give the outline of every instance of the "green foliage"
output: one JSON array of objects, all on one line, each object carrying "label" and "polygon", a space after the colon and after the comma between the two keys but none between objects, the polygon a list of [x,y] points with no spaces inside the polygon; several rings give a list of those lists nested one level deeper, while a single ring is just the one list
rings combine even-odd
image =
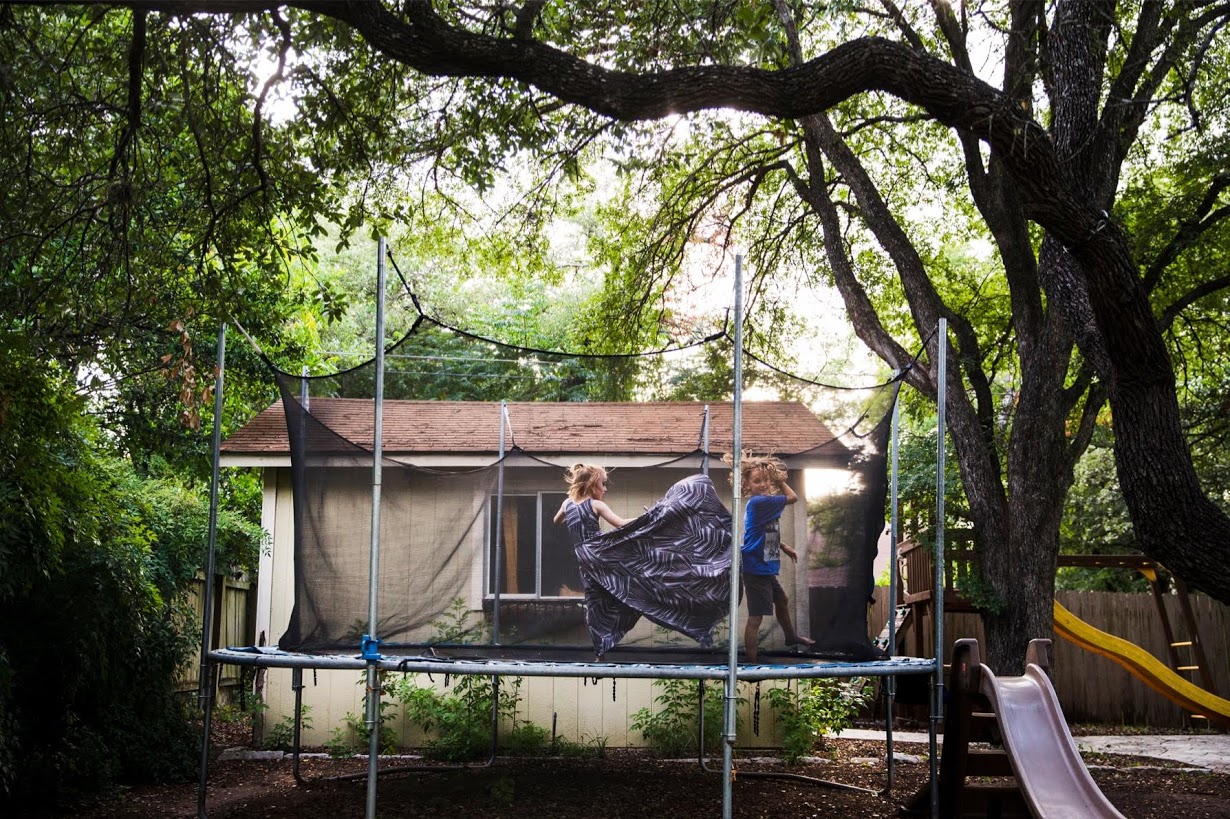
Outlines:
[{"label": "green foliage", "polygon": [[434,643],[449,643],[468,644],[490,640],[490,626],[485,621],[477,624],[470,623],[472,613],[463,597],[457,597],[452,600],[448,609],[436,620],[432,623],[433,631],[429,642]]},{"label": "green foliage", "polygon": [[[0,692],[0,724],[6,726],[0,748],[0,797],[17,802],[34,797],[44,801],[126,782],[166,781],[194,774],[197,739],[176,689],[181,668],[198,641],[184,593],[204,558],[203,510],[177,482],[137,475],[127,460],[115,456],[74,393],[72,379],[57,365],[36,359],[27,338],[4,334],[0,342],[0,498],[6,511],[0,522]],[[226,534],[230,556],[254,555],[256,530],[237,523]]]},{"label": "green foliage", "polygon": [[[1095,445],[1090,447],[1075,468],[1075,480],[1066,500],[1060,532],[1061,554],[1132,554],[1138,551],[1128,511],[1120,490],[1115,469],[1113,452],[1108,447]],[[1056,576],[1056,590],[1148,592],[1148,581],[1134,571],[1111,568],[1060,567]]]},{"label": "green foliage", "polygon": [[[330,756],[337,758],[348,757],[358,753],[365,753],[370,749],[372,735],[365,716],[348,711],[343,718],[345,725],[333,728],[325,747]],[[377,752],[383,754],[395,753],[398,749],[396,732],[391,724],[395,717],[392,711],[394,704],[391,699],[395,694],[397,688],[382,671],[380,677],[380,697],[379,704]],[[362,672],[355,685],[367,688],[367,672]]]},{"label": "green foliage", "polygon": [[[423,730],[437,735],[428,742],[427,752],[430,757],[450,761],[463,761],[481,758],[489,752],[496,687],[494,678],[465,675],[460,677],[451,694],[439,692],[432,687],[419,686],[415,675],[403,677],[390,685],[391,695],[404,704],[407,718]],[[433,623],[432,643],[464,643],[483,638],[485,625],[470,626],[470,613],[463,598],[454,599],[445,614]],[[498,717],[514,722],[521,680],[516,678],[509,685],[501,686],[498,695]]]},{"label": "green foliage", "polygon": [[512,736],[501,736],[502,747],[511,749],[518,744],[534,743],[533,730],[518,732],[516,713],[522,682],[520,678],[501,678],[498,690],[498,707],[496,686],[492,678],[475,675],[463,675],[456,681],[451,693],[440,693],[433,688],[416,685],[414,676],[406,677],[394,684],[393,695],[404,704],[407,719],[425,731],[435,735],[428,743],[426,751],[429,757],[449,761],[464,761],[482,758],[491,751],[493,717],[513,725]]},{"label": "green foliage", "polygon": [[[288,715],[273,726],[266,730],[263,743],[264,749],[289,751],[293,750],[295,721],[293,715]],[[313,726],[311,715],[311,706],[304,705],[301,709],[300,725],[302,730],[310,730]]]},{"label": "green foliage", "polygon": [[[362,716],[348,711],[344,717],[345,727],[335,727],[326,746],[331,756],[350,756],[357,752],[365,752],[370,749],[372,736],[365,712]],[[396,694],[397,687],[384,672],[379,672],[379,692],[377,729],[378,733],[377,746],[378,753],[385,754],[395,753],[398,748],[396,732],[391,724],[396,717],[392,712],[394,705],[392,699]],[[357,686],[367,689],[367,672],[362,672],[356,682]]]},{"label": "green foliage", "polygon": [[[535,755],[563,750],[572,755],[586,755],[586,750],[581,746],[548,737],[546,729],[519,719],[517,715],[522,679],[461,675],[450,692],[440,692],[435,687],[418,685],[419,675],[408,675],[388,686],[389,694],[404,704],[407,720],[433,736],[427,743],[427,756],[448,761],[467,761],[484,757],[491,751],[493,718],[508,729],[500,732],[498,748],[506,753],[518,755]],[[461,597],[453,600],[449,610],[433,624],[432,643],[464,643],[487,638],[486,625],[472,626],[469,621],[471,614]],[[596,740],[593,745],[599,753],[605,746],[604,742]]]},{"label": "green foliage", "polygon": [[801,680],[790,686],[769,688],[768,702],[776,710],[778,722],[784,729],[783,757],[786,764],[795,764],[819,745],[822,749],[825,736],[838,734],[852,724],[852,720],[870,701],[874,694],[874,689],[870,681],[860,678],[848,680],[827,679]]},{"label": "green foliage", "polygon": [[[924,542],[933,543],[937,485],[937,444],[936,419],[934,414],[926,415],[916,421],[903,414],[902,428],[899,435],[900,447],[898,458],[898,490],[901,506],[904,536],[920,538]],[[946,436],[945,475],[945,511],[948,518],[947,525],[968,525],[970,518],[951,436]]]},{"label": "green foliage", "polygon": [[329,756],[336,759],[353,757],[359,749],[358,741],[353,736],[352,714],[348,712],[345,727],[339,726],[332,728],[329,739],[325,742],[325,749]]},{"label": "green foliage", "polygon": [[661,692],[654,698],[657,708],[644,707],[633,715],[632,727],[641,732],[653,753],[661,757],[676,758],[696,755],[700,720],[699,684],[705,686],[704,711],[704,731],[700,746],[709,754],[720,749],[724,719],[724,689],[722,683],[710,681],[695,682],[690,680],[668,679],[654,681],[653,686]]}]

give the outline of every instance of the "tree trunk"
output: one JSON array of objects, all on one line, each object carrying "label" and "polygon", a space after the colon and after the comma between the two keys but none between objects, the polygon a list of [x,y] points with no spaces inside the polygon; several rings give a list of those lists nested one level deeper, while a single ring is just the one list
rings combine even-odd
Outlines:
[{"label": "tree trunk", "polygon": [[1007,454],[1008,500],[1002,532],[1003,542],[985,544],[981,569],[1000,606],[985,615],[988,663],[999,673],[1018,674],[1023,671],[1026,647],[1031,639],[1051,637],[1055,574],[1064,501],[1072,480],[1072,460],[1065,428],[1067,417],[1063,388],[1071,345],[1058,316],[1050,314],[1034,332],[1031,355],[1022,358],[1021,390],[1018,397]]}]

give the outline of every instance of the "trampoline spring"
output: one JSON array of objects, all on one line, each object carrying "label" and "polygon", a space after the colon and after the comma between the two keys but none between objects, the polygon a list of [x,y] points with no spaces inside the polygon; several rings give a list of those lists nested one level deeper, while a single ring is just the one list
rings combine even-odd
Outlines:
[{"label": "trampoline spring", "polygon": [[617,679],[613,677],[612,682],[612,702],[616,702],[616,693]]}]

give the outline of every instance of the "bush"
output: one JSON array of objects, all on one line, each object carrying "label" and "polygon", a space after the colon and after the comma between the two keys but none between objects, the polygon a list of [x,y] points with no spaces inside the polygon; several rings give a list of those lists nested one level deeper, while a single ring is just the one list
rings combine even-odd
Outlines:
[{"label": "bush", "polygon": [[846,681],[834,679],[799,680],[796,687],[776,687],[768,690],[769,704],[777,711],[779,724],[784,728],[783,757],[785,762],[792,764],[810,753],[818,746],[823,747],[824,737],[829,734],[835,735],[851,725],[853,719],[869,701],[873,694],[873,686],[864,679],[857,678]]},{"label": "bush", "polygon": [[[641,732],[653,753],[660,757],[676,758],[696,755],[699,720],[699,692],[696,681],[678,679],[654,680],[653,686],[662,691],[654,700],[660,707],[656,712],[650,708],[641,708],[633,717],[632,727]],[[724,683],[707,681],[702,683],[705,687],[703,748],[709,754],[721,749],[724,718]]]},{"label": "bush", "polygon": [[[456,762],[483,758],[490,753],[492,740],[493,701],[495,697],[495,686],[490,676],[462,675],[453,687],[453,693],[442,693],[432,688],[417,685],[414,677],[403,678],[394,687],[395,696],[405,705],[406,715],[411,722],[435,737],[428,741],[426,752],[430,758]],[[513,721],[514,735],[516,727],[515,714],[522,680],[502,678],[499,688],[499,718]]]},{"label": "bush", "polygon": [[[263,739],[263,747],[268,750],[276,750],[289,751],[293,750],[294,736],[294,716],[292,715],[284,718],[267,730]],[[313,724],[310,714],[312,706],[304,705],[301,709],[300,725],[303,730],[308,730],[312,728]]]},{"label": "bush", "polygon": [[[163,479],[138,477],[128,460],[108,452],[109,440],[101,434],[74,393],[72,376],[45,362],[33,360],[17,338],[0,338],[0,504],[6,511],[0,518],[0,701],[0,803],[48,802],[107,789],[118,782],[138,784],[194,777],[199,738],[184,701],[176,694],[180,670],[198,642],[198,633],[182,594],[203,559],[205,544],[196,521],[208,511],[182,501],[192,490]],[[232,540],[237,547],[253,533],[240,527]]]}]

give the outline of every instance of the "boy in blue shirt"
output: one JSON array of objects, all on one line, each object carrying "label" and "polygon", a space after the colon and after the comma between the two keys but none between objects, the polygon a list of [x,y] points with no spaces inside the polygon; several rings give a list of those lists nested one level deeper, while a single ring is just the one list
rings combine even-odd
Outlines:
[{"label": "boy in blue shirt", "polygon": [[790,559],[797,562],[797,551],[780,540],[780,519],[785,507],[798,501],[798,496],[786,482],[786,468],[780,460],[771,456],[759,457],[744,457],[741,461],[742,484],[748,496],[745,513],[745,530],[742,548],[742,577],[747,599],[748,615],[744,631],[745,652],[749,662],[758,662],[758,634],[764,615],[775,614],[784,632],[786,645],[813,646],[814,641],[797,633],[791,619],[788,596],[777,578],[780,568],[780,554],[784,552]]}]

